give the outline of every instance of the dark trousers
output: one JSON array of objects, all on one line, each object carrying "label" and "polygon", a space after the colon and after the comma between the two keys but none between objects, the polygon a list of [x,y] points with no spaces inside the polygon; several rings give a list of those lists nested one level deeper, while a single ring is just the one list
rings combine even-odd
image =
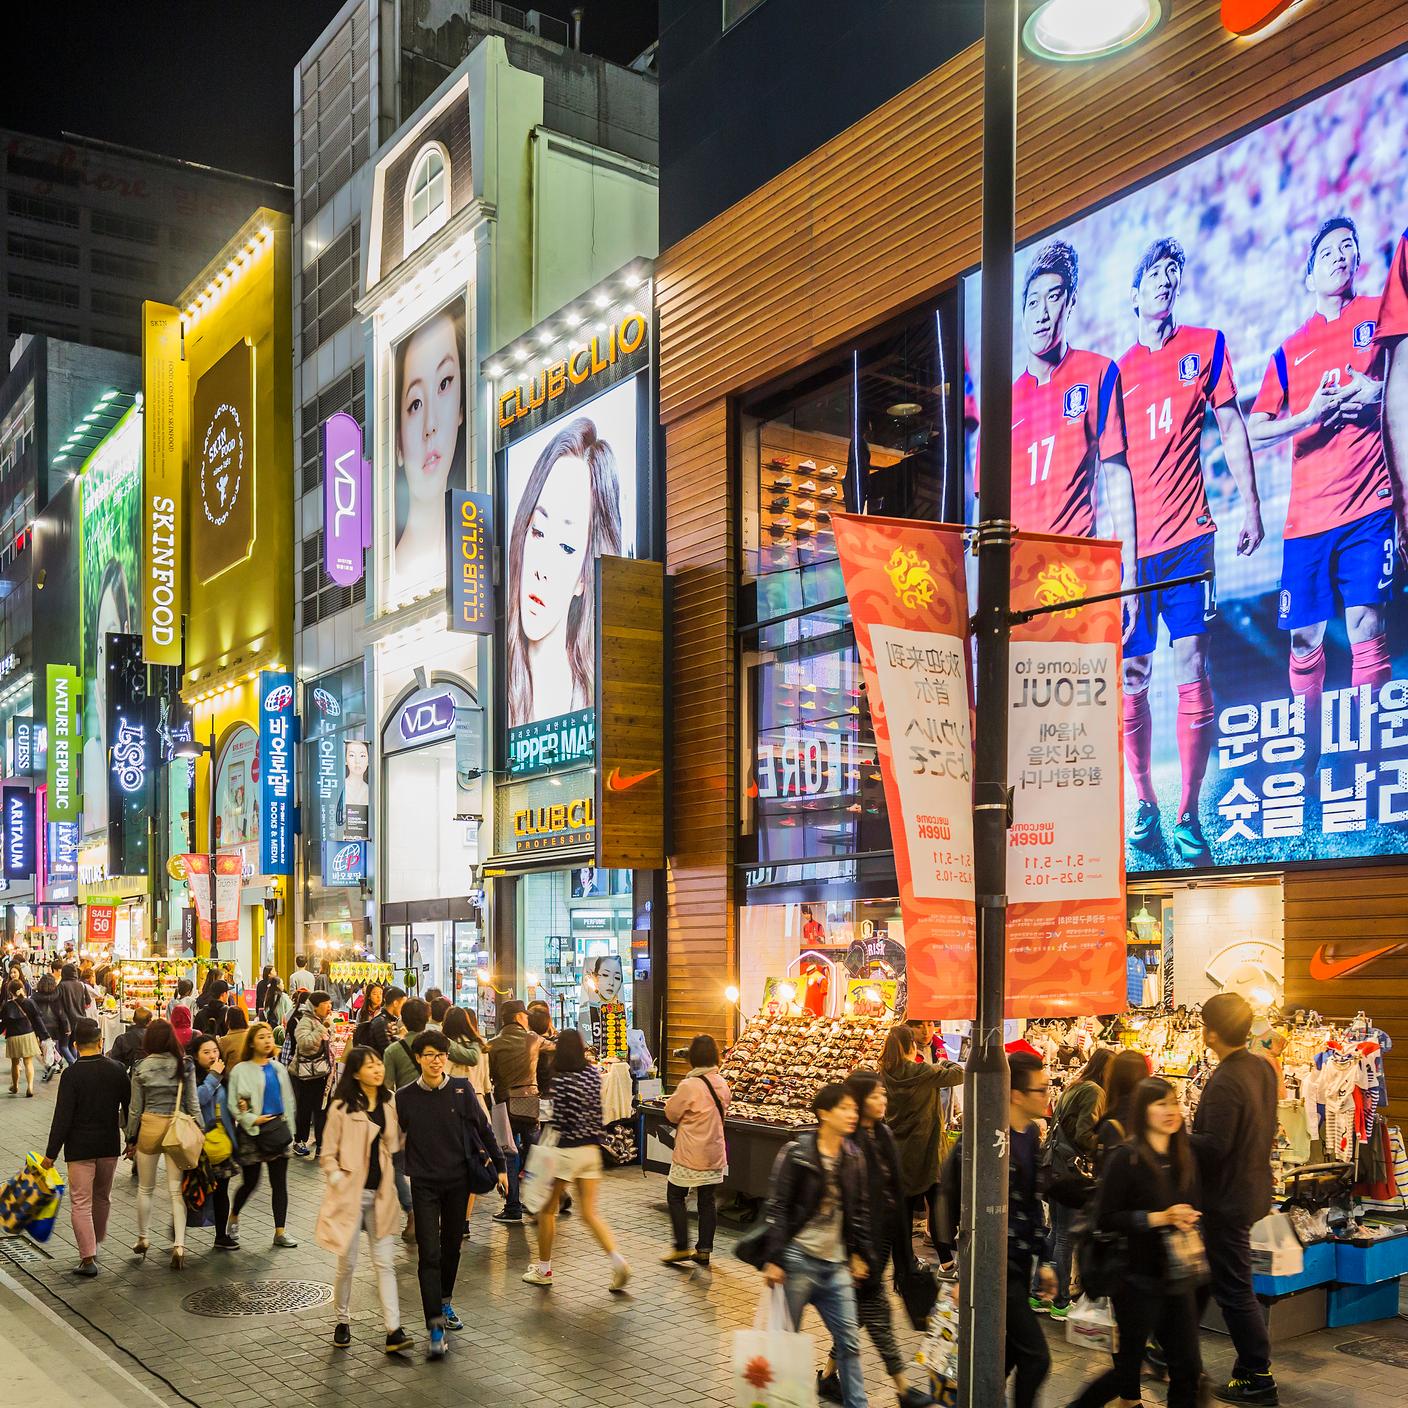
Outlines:
[{"label": "dark trousers", "polygon": [[212,1199],[212,1205],[216,1235],[223,1239],[228,1235],[228,1224],[231,1208],[229,1196],[229,1178],[216,1179]]},{"label": "dark trousers", "polygon": [[[695,1246],[698,1251],[712,1252],[717,1223],[716,1198],[716,1184],[696,1186],[699,1215],[699,1229]],[[689,1245],[687,1201],[689,1189],[672,1183],[667,1183],[667,1202],[672,1226],[675,1250],[687,1250]]]},{"label": "dark trousers", "polygon": [[242,1181],[233,1203],[233,1215],[238,1218],[247,1201],[259,1184],[261,1168],[267,1167],[272,1194],[272,1208],[275,1228],[286,1227],[288,1207],[287,1174],[289,1159],[285,1156],[269,1161],[266,1166],[258,1163],[241,1166]]},{"label": "dark trousers", "polygon": [[1202,1226],[1211,1275],[1210,1287],[1202,1293],[1198,1306],[1205,1306],[1209,1294],[1216,1299],[1236,1351],[1238,1367],[1252,1374],[1270,1373],[1271,1352],[1268,1328],[1262,1307],[1253,1290],[1249,1226],[1223,1221],[1214,1215],[1204,1214]]},{"label": "dark trousers", "polygon": [[425,1321],[428,1327],[441,1316],[443,1306],[451,1301],[458,1269],[469,1189],[467,1179],[445,1184],[427,1184],[419,1180],[412,1180],[411,1190],[418,1261],[418,1279]]},{"label": "dark trousers", "polygon": [[326,1077],[293,1078],[296,1107],[296,1129],[295,1138],[298,1143],[306,1144],[311,1133],[320,1146],[324,1121],[323,1096],[326,1086]]},{"label": "dark trousers", "polygon": [[1030,1263],[1023,1267],[1009,1263],[1006,1300],[1006,1372],[1011,1375],[1015,1369],[1013,1408],[1034,1408],[1039,1390],[1050,1370],[1050,1353],[1042,1327],[1028,1300],[1032,1269]]},{"label": "dark trousers", "polygon": [[953,1249],[951,1244],[942,1242],[939,1236],[938,1210],[939,1206],[939,1186],[937,1183],[923,1193],[911,1197],[909,1201],[911,1217],[922,1212],[927,1212],[926,1222],[930,1238],[940,1261],[944,1263],[953,1259]]},{"label": "dark trousers", "polygon": [[520,1193],[522,1171],[528,1150],[536,1140],[538,1121],[531,1119],[510,1117],[510,1123],[514,1138],[514,1148],[504,1150],[507,1167],[508,1193],[504,1212],[513,1216],[522,1216],[522,1207]]},{"label": "dark trousers", "polygon": [[1071,1408],[1101,1408],[1115,1397],[1139,1400],[1142,1362],[1151,1333],[1156,1335],[1169,1372],[1168,1408],[1197,1408],[1201,1362],[1196,1295],[1191,1290],[1174,1296],[1153,1292],[1121,1291],[1110,1298],[1119,1336],[1119,1348],[1113,1356],[1113,1367],[1090,1383],[1073,1403]]}]

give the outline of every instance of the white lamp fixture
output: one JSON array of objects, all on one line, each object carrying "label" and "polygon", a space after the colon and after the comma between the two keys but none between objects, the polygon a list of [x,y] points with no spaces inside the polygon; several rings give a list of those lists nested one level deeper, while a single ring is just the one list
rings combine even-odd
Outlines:
[{"label": "white lamp fixture", "polygon": [[1167,15],[1167,0],[1044,0],[1026,22],[1023,31],[1023,41],[1030,52],[1039,58],[1061,62],[1077,62],[1106,57],[1140,42],[1161,25]]},{"label": "white lamp fixture", "polygon": [[1141,910],[1133,917],[1132,926],[1140,939],[1146,942],[1151,941],[1158,922],[1148,910],[1146,901],[1141,898]]}]

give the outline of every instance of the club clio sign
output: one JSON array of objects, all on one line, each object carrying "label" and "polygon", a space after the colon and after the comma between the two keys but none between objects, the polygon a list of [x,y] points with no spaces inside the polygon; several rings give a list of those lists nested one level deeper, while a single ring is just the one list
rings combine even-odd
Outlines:
[{"label": "club clio sign", "polygon": [[446,585],[449,629],[458,633],[492,634],[494,629],[494,611],[491,546],[493,541],[491,495],[453,489],[446,494],[447,556]]},{"label": "club clio sign", "polygon": [[344,412],[329,417],[322,425],[322,458],[324,493],[324,570],[331,581],[342,586],[351,586],[361,580],[364,572],[364,550],[371,545],[372,518],[370,511],[371,487],[371,466],[363,457],[362,431],[354,417]]},{"label": "club clio sign", "polygon": [[78,767],[81,745],[82,693],[78,671],[73,666],[49,663],[47,667],[47,712],[48,746],[46,774],[49,818],[57,822],[78,822],[81,812]]},{"label": "club clio sign", "polygon": [[293,762],[296,731],[293,676],[287,673],[261,672],[259,677],[260,717],[260,871],[268,875],[291,875],[293,867]]}]

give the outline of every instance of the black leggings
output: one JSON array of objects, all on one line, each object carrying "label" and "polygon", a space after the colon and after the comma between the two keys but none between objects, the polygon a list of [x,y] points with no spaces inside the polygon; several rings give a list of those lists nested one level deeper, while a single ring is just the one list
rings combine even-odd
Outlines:
[{"label": "black leggings", "polygon": [[1169,1371],[1168,1408],[1195,1408],[1201,1367],[1197,1306],[1194,1293],[1165,1294],[1122,1291],[1112,1296],[1112,1306],[1119,1335],[1119,1349],[1113,1354],[1113,1366],[1087,1386],[1074,1401],[1073,1408],[1099,1408],[1116,1396],[1139,1399],[1141,1366],[1150,1333],[1156,1334]]},{"label": "black leggings", "polygon": [[287,1155],[264,1164],[241,1165],[242,1181],[234,1200],[232,1211],[234,1217],[238,1218],[247,1201],[259,1184],[261,1167],[267,1167],[272,1194],[272,1210],[276,1229],[286,1227],[288,1208],[287,1171],[289,1160]]},{"label": "black leggings", "polygon": [[229,1178],[215,1179],[215,1186],[212,1195],[212,1203],[216,1236],[224,1239],[228,1233],[228,1220],[230,1215]]},{"label": "black leggings", "polygon": [[326,1077],[314,1077],[309,1079],[293,1078],[296,1109],[296,1141],[301,1144],[307,1143],[311,1133],[320,1146],[324,1121],[323,1098],[326,1085]]},{"label": "black leggings", "polygon": [[[696,1186],[699,1214],[699,1227],[696,1249],[703,1252],[712,1252],[717,1223],[716,1204],[716,1184]],[[689,1244],[687,1201],[689,1189],[672,1183],[667,1183],[667,1202],[672,1225],[675,1250],[687,1251]]]}]

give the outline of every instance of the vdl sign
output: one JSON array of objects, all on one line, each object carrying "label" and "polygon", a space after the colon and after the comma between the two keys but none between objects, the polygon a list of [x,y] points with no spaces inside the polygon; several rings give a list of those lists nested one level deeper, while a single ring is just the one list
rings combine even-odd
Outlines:
[{"label": "vdl sign", "polygon": [[406,744],[421,744],[452,736],[455,730],[455,701],[453,695],[447,692],[409,701],[402,709],[398,721],[398,731]]},{"label": "vdl sign", "polygon": [[322,426],[322,460],[324,489],[325,571],[331,580],[340,586],[351,586],[361,580],[364,570],[364,550],[371,545],[370,485],[371,479],[370,465],[363,457],[361,428],[350,414],[342,412],[328,418]]}]

